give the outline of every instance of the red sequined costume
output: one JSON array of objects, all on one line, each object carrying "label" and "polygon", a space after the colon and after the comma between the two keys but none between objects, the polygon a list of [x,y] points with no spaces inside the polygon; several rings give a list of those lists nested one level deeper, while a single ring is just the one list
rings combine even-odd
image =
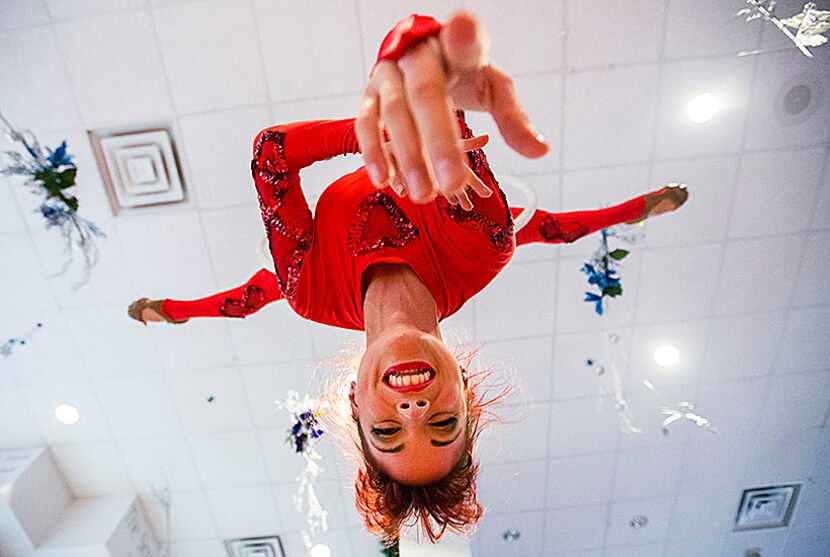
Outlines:
[{"label": "red sequined costume", "polygon": [[[439,196],[430,204],[418,205],[396,195],[390,189],[376,190],[363,166],[331,183],[321,195],[313,217],[301,188],[300,169],[338,155],[360,152],[354,128],[354,118],[295,122],[266,128],[257,135],[253,145],[252,172],[276,273],[262,269],[242,286],[195,301],[164,300],[162,310],[173,320],[213,316],[244,317],[273,302],[284,298],[300,316],[318,322],[350,329],[363,330],[363,272],[374,263],[408,264],[434,296],[440,320],[451,315],[492,280],[510,260],[516,246],[536,242],[555,243],[570,242],[608,226],[641,218],[645,209],[645,195],[605,209],[554,214],[538,209],[530,222],[515,235],[513,219],[521,209],[510,209],[481,149],[467,153],[469,164],[480,179],[497,193],[488,198],[473,198],[474,209],[468,212]],[[398,59],[407,48],[440,30],[440,24],[431,17],[412,15],[400,21],[383,41],[378,59]],[[460,109],[455,114],[463,138],[473,137]]]}]

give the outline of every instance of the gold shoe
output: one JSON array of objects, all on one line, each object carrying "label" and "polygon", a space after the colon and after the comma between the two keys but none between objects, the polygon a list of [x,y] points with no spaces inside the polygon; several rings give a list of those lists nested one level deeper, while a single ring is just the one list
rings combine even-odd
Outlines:
[{"label": "gold shoe", "polygon": [[143,323],[146,327],[147,323],[143,317],[143,311],[146,309],[150,309],[153,311],[168,323],[177,324],[181,324],[186,322],[190,319],[178,320],[174,320],[164,313],[162,309],[162,304],[165,300],[151,300],[147,298],[141,298],[131,303],[128,309],[128,315],[132,318]]},{"label": "gold shoe", "polygon": [[[654,192],[645,195],[645,209],[642,217],[632,221],[625,222],[631,225],[639,223],[645,220],[650,216],[654,216],[677,209],[687,201],[688,197],[688,190],[684,184],[673,184],[664,187]],[[668,201],[672,206],[669,208],[664,208],[663,202]],[[661,209],[656,212],[655,209]]]}]

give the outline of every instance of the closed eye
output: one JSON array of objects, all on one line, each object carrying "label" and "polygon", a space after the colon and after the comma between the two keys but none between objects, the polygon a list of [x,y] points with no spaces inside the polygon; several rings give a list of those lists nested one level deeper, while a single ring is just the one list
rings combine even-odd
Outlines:
[{"label": "closed eye", "polygon": [[378,437],[388,437],[393,435],[400,431],[401,427],[390,427],[386,428],[372,428],[371,433]]},{"label": "closed eye", "polygon": [[429,425],[440,428],[444,428],[454,426],[458,421],[456,417],[451,417],[446,419],[439,422],[434,422]]}]

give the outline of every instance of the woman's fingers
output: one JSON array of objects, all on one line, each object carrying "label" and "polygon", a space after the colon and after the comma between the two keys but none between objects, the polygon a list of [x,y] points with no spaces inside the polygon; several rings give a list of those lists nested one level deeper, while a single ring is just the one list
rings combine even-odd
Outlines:
[{"label": "woman's fingers", "polygon": [[[428,157],[434,164],[434,174],[438,181],[438,189],[442,192],[452,191],[462,186],[464,178],[464,165],[456,121],[450,107],[446,79],[441,50],[437,38],[431,37],[413,48],[398,61],[402,71],[404,86],[412,115],[427,152]],[[404,149],[415,149],[415,144],[409,145],[405,144]]]},{"label": "woman's fingers", "polygon": [[538,158],[548,153],[550,148],[544,141],[544,137],[536,132],[530,123],[527,113],[519,102],[512,79],[507,74],[492,66],[488,66],[483,70],[486,72],[491,94],[491,106],[490,111],[502,135],[509,146],[521,154],[530,158]]},{"label": "woman's fingers", "polygon": [[383,141],[379,118],[379,104],[376,92],[371,88],[367,88],[366,94],[362,100],[358,115],[355,121],[355,131],[367,169],[375,186],[380,188],[387,181],[389,170],[385,153],[383,147]]},{"label": "woman's fingers", "polygon": [[467,183],[476,194],[483,198],[488,198],[494,193],[475,173],[475,172],[467,166]]},{"label": "woman's fingers", "polygon": [[489,141],[489,134],[482,134],[482,135],[462,140],[462,149],[466,152],[479,149],[484,147]]}]

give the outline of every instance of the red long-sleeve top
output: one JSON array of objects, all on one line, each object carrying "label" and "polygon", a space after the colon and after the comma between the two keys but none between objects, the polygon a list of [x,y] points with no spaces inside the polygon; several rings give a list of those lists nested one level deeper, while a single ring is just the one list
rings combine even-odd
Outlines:
[{"label": "red long-sleeve top", "polygon": [[[174,321],[199,316],[244,317],[271,302],[285,298],[299,316],[341,328],[364,329],[363,301],[363,273],[372,264],[393,263],[408,265],[430,291],[436,302],[439,321],[457,312],[465,302],[491,282],[512,257],[516,245],[533,242],[567,243],[608,226],[642,217],[645,208],[644,195],[602,210],[553,214],[540,209],[518,234],[514,234],[513,218],[521,209],[510,209],[482,149],[467,153],[468,163],[480,179],[497,193],[488,198],[474,198],[475,209],[468,212],[438,196],[433,202],[421,205],[397,196],[390,189],[376,190],[363,166],[331,183],[321,195],[312,217],[300,186],[300,169],[341,154],[359,153],[353,119],[301,121],[262,129],[254,141],[252,171],[277,274],[262,269],[243,286],[194,301],[165,300],[161,309]],[[440,31],[440,24],[434,18],[414,14],[398,22],[382,42],[378,59],[397,60],[407,48]],[[462,138],[474,136],[459,109],[455,114]]]}]

